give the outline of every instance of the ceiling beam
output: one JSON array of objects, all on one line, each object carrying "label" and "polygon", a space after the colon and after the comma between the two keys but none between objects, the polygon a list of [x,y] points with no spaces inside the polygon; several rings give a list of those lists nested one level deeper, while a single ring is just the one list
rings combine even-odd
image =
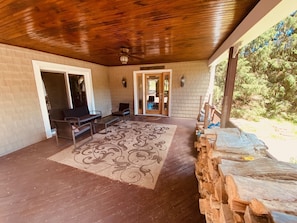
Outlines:
[{"label": "ceiling beam", "polygon": [[279,22],[286,17],[291,13],[297,9],[296,0],[260,0],[259,2],[238,26],[209,59],[208,62],[209,66],[214,65],[227,58],[230,47],[236,47],[243,46],[247,44],[259,36],[271,27]]}]

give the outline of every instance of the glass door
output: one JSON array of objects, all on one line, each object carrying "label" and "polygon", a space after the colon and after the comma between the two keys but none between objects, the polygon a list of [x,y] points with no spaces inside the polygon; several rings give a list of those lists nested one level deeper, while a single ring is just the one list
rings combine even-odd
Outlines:
[{"label": "glass door", "polygon": [[171,84],[171,78],[172,70],[155,70],[153,71],[149,70],[144,71],[135,71],[134,74],[134,114],[139,115],[159,115],[170,116],[170,102],[171,90],[170,92]]},{"label": "glass door", "polygon": [[162,77],[163,79],[163,83],[162,94],[163,92],[162,99],[162,114],[168,116],[169,106],[169,91],[170,87],[169,89],[170,83],[170,77],[169,73],[163,73]]},{"label": "glass door", "polygon": [[146,89],[145,93],[146,97],[146,112],[147,114],[151,114],[168,115],[169,91],[169,74],[167,73],[161,73],[157,74],[147,74],[145,75],[146,85]]},{"label": "glass door", "polygon": [[137,86],[136,90],[137,102],[135,107],[137,108],[137,112],[134,113],[139,114],[144,114],[144,112],[143,108],[144,104],[142,103],[144,103],[143,98],[144,97],[143,90],[144,92],[143,83],[143,74],[141,73],[139,74],[137,74],[136,79],[136,86]]},{"label": "glass door", "polygon": [[160,82],[162,81],[161,76],[161,74],[146,74],[146,113],[149,114],[161,114],[162,92],[161,89],[162,84]]},{"label": "glass door", "polygon": [[87,102],[86,93],[84,76],[83,75],[69,74],[68,73],[69,84],[70,88],[71,96],[72,107],[75,108],[83,106],[87,106]]}]

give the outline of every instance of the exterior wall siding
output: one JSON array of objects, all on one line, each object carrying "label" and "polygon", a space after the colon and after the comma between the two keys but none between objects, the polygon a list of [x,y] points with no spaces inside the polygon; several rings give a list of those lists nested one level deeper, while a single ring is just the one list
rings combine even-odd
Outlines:
[{"label": "exterior wall siding", "polygon": [[95,106],[97,110],[102,110],[103,114],[107,115],[111,107],[111,101],[107,71],[107,67],[91,63],[55,55],[8,45],[0,44],[0,121],[0,156],[17,150],[24,147],[46,139],[45,131],[39,103],[36,85],[33,71],[32,60],[36,60],[74,66],[86,68],[90,68],[92,72],[92,79],[94,92]]},{"label": "exterior wall siding", "polygon": [[[210,71],[206,61],[194,61],[192,62],[181,62],[175,63],[155,64],[153,66],[164,65],[166,69],[172,69],[172,83],[171,116],[174,117],[193,118],[197,118],[200,101],[200,97],[202,97],[202,103],[207,101],[211,90]],[[109,78],[113,110],[117,109],[119,102],[129,102],[132,109],[133,109],[133,71],[140,71],[140,66],[126,66],[109,67]],[[127,88],[124,88],[120,82],[124,76],[127,80]],[[186,78],[184,87],[180,87],[180,79],[182,75]],[[150,66],[149,64],[144,66]]]},{"label": "exterior wall siding", "polygon": [[[111,114],[112,111],[117,110],[120,102],[129,102],[133,111],[133,71],[140,70],[140,66],[124,66],[106,67],[101,65],[46,53],[8,45],[0,44],[0,128],[1,132],[0,137],[0,156],[13,152],[27,146],[46,139],[45,131],[39,103],[36,84],[33,71],[32,60],[36,60],[91,69],[95,104],[96,110],[101,110],[104,116]],[[171,117],[197,118],[198,113],[200,95],[204,101],[208,99],[209,92],[210,74],[206,61],[195,61],[193,62],[167,63],[158,65],[165,65],[165,69],[172,69],[172,94]],[[186,78],[186,82],[183,88],[180,87],[180,78],[183,74]],[[121,81],[124,76],[127,80],[127,88],[123,87]]]}]

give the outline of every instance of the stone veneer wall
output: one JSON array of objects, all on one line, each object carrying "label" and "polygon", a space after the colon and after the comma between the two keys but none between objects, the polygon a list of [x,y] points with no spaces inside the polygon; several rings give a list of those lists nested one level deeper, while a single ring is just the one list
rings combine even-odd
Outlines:
[{"label": "stone veneer wall", "polygon": [[108,78],[108,68],[100,65],[46,53],[8,45],[0,44],[0,132],[0,156],[14,151],[42,140],[46,139],[45,131],[40,108],[32,65],[32,60],[36,60],[61,64],[86,68],[91,69],[93,86],[94,92],[95,106],[97,110],[102,110],[104,115],[109,114],[111,109],[111,99]]},{"label": "stone veneer wall", "polygon": [[[203,102],[207,101],[212,88],[210,78],[210,70],[207,64],[207,61],[194,61],[192,62],[181,62],[175,63],[155,64],[153,66],[164,65],[166,69],[172,69],[172,93],[171,116],[174,117],[193,118],[197,118],[200,101],[200,96],[202,96]],[[109,67],[109,78],[113,110],[117,110],[119,102],[129,102],[132,109],[133,109],[133,71],[139,71],[141,66],[131,66],[127,65],[125,66]],[[180,87],[180,79],[183,74],[186,80],[184,87]],[[124,88],[120,82],[124,76],[127,80],[127,88]],[[143,65],[143,67],[149,66],[151,65]]]}]

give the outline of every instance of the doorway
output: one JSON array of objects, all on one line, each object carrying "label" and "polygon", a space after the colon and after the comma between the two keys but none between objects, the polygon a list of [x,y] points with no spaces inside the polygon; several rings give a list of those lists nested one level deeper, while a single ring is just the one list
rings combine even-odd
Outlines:
[{"label": "doorway", "polygon": [[[55,96],[58,97],[64,97],[63,102],[59,103],[58,107],[63,107],[72,108],[77,106],[86,105],[88,106],[89,110],[95,110],[95,106],[94,99],[92,83],[91,70],[89,69],[71,66],[33,60],[32,62],[33,66],[39,101],[46,134],[47,139],[48,138],[52,137],[52,134],[49,116],[50,116],[49,109],[51,109],[53,105],[53,101],[50,103],[47,101],[49,96],[47,90],[43,81],[43,74],[46,73],[50,75],[56,75],[59,82],[63,82],[64,87],[61,87],[61,92],[64,92],[62,96]],[[53,88],[58,86],[54,84]],[[54,94],[58,93],[53,90]]]},{"label": "doorway", "polygon": [[[58,119],[60,120],[64,118],[63,111],[66,109],[79,107],[83,106],[87,106],[87,100],[86,96],[84,80],[84,76],[82,75],[69,74],[53,72],[49,72],[41,71],[41,75],[44,86],[44,94],[49,115],[49,119]],[[54,125],[50,123],[53,130]],[[69,87],[69,92],[68,89],[68,85]]]},{"label": "doorway", "polygon": [[170,116],[171,86],[171,70],[159,70],[157,71],[138,71],[134,72],[134,107],[135,109],[134,114],[143,115],[153,115]]}]

